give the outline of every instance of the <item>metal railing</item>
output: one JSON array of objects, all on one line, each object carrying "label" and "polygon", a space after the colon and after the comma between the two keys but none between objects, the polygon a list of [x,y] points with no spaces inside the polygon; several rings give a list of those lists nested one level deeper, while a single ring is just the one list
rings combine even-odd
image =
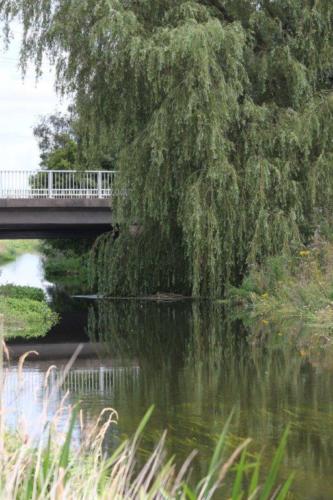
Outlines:
[{"label": "metal railing", "polygon": [[43,198],[110,198],[114,191],[114,185],[115,171],[87,171],[55,170],[51,171],[33,170],[6,171],[0,170],[0,199],[20,199]]},{"label": "metal railing", "polygon": [[45,372],[34,369],[24,369],[19,375],[17,368],[11,368],[4,371],[4,380],[3,395],[5,400],[9,401],[16,398],[20,393],[34,395],[32,394],[40,393],[47,388],[50,391],[56,388],[70,391],[70,393],[104,393],[134,385],[139,383],[140,370],[140,366],[122,366],[110,368],[102,366],[98,368],[71,369],[67,372],[65,377],[64,371],[60,369],[52,369],[46,380],[45,376]]}]

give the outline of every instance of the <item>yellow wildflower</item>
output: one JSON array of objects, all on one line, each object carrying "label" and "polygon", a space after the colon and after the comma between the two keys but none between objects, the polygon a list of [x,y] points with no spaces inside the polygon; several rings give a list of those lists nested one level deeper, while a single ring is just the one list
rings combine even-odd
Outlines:
[{"label": "yellow wildflower", "polygon": [[262,299],[268,299],[269,298],[269,294],[267,293],[263,293],[261,296]]},{"label": "yellow wildflower", "polygon": [[299,255],[302,257],[306,257],[310,255],[310,251],[308,250],[303,250],[299,252]]},{"label": "yellow wildflower", "polygon": [[270,323],[266,320],[264,319],[260,322],[264,325],[268,325]]}]

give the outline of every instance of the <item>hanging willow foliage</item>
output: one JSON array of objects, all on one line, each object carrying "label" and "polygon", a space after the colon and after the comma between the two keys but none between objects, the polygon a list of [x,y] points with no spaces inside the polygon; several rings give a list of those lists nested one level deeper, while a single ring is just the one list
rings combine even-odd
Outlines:
[{"label": "hanging willow foliage", "polygon": [[[309,238],[321,219],[332,216],[333,166],[333,66],[333,2],[329,0],[43,0],[0,0],[0,12],[7,36],[11,21],[18,17],[23,21],[22,65],[33,58],[39,73],[43,56],[47,55],[56,66],[58,91],[72,95],[87,150],[102,149],[115,160],[118,172],[118,197],[113,201],[114,217],[122,226],[121,236],[114,242],[112,236],[103,236],[95,248],[95,272],[100,290],[111,295],[173,290],[204,296],[221,296],[229,283],[237,284],[249,265],[259,262],[267,255],[290,251],[296,244]],[[137,222],[141,229],[134,238],[127,229]]]}]

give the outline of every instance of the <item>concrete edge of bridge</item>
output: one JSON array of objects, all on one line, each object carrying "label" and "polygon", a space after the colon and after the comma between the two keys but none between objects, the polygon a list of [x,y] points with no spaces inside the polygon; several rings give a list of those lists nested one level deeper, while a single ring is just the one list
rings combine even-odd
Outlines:
[{"label": "concrete edge of bridge", "polygon": [[66,208],[64,209],[78,208],[82,209],[87,208],[89,209],[94,208],[111,208],[111,200],[104,198],[64,198],[28,198],[24,199],[0,199],[0,208],[14,209],[19,208],[23,209],[58,208]]}]

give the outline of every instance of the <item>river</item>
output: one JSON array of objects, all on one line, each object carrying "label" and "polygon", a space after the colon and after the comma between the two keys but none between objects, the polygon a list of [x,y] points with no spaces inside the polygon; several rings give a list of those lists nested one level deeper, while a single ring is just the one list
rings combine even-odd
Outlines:
[{"label": "river", "polygon": [[231,439],[236,444],[240,438],[253,438],[252,451],[263,451],[264,463],[269,462],[286,426],[291,425],[282,475],[286,477],[292,469],[296,474],[293,490],[295,498],[314,500],[333,498],[333,363],[322,353],[316,359],[309,359],[280,335],[273,343],[256,345],[249,341],[249,331],[240,320],[225,312],[223,305],[213,305],[206,301],[153,302],[141,300],[95,300],[70,298],[61,289],[44,280],[41,256],[27,254],[1,268],[0,281],[41,286],[47,291],[53,308],[61,314],[61,322],[43,339],[36,342],[19,339],[10,347],[14,355],[32,349],[39,352],[39,356],[30,355],[25,364],[21,386],[18,381],[16,361],[12,361],[8,370],[5,395],[7,405],[11,410],[8,417],[12,425],[24,425],[28,432],[36,432],[42,405],[41,389],[47,368],[53,363],[60,370],[81,342],[84,348],[63,385],[54,393],[50,411],[57,406],[68,389],[70,403],[81,401],[85,422],[94,422],[104,406],[117,409],[119,420],[108,437],[111,448],[123,437],[132,435],[146,410],[154,403],[155,409],[145,436],[146,447],[157,441],[164,429],[168,429],[168,450],[182,460],[194,447],[200,451],[195,463],[194,475],[204,471],[218,436],[232,410]]}]

